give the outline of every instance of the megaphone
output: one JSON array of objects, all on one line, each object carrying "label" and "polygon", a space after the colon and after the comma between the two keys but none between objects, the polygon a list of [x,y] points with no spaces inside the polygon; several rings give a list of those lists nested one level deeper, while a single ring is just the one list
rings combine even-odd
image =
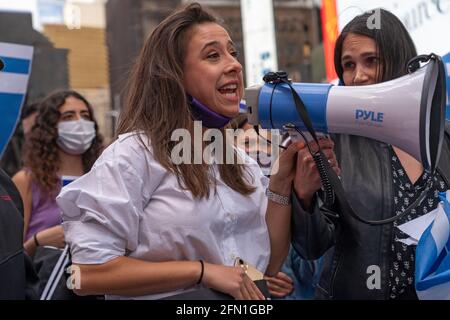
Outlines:
[{"label": "megaphone", "polygon": [[295,83],[288,84],[284,81],[269,81],[263,85],[249,87],[244,91],[249,123],[253,125],[260,125],[265,129],[283,129],[287,126],[294,126],[301,130],[305,130],[305,126],[295,106],[291,88],[297,92],[305,106],[315,131],[326,134],[333,133],[356,135],[378,140],[395,146],[410,154],[423,164],[424,168],[434,168],[439,158],[444,133],[446,97],[446,82],[443,62],[439,56],[433,54],[414,58],[408,65],[408,74],[397,79],[377,84],[364,86],[336,86],[329,84]]}]

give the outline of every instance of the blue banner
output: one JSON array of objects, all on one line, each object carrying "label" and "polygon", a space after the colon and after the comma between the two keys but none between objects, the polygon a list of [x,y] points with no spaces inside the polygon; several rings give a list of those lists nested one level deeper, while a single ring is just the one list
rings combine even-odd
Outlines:
[{"label": "blue banner", "polygon": [[3,154],[20,118],[21,109],[26,95],[29,77],[31,69],[33,54],[33,47],[15,44],[0,42],[0,57],[4,64],[4,68],[0,73],[0,112],[1,116],[0,125],[0,159]]}]

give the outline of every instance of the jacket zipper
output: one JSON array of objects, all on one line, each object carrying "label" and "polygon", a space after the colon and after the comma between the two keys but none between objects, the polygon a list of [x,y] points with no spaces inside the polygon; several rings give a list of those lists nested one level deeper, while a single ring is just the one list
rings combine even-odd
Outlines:
[{"label": "jacket zipper", "polygon": [[334,295],[334,293],[335,279],[340,266],[342,260],[341,257],[342,255],[340,246],[336,245],[335,248],[335,253],[334,251],[335,257],[332,259],[336,261],[336,266],[334,269],[332,276],[330,280],[330,285],[329,292],[328,294],[330,299],[333,299]]}]

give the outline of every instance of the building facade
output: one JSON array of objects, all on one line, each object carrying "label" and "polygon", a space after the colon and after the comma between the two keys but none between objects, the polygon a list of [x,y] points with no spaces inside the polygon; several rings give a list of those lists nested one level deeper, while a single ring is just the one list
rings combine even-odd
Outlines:
[{"label": "building facade", "polygon": [[[177,7],[185,4],[191,1],[179,0],[109,0],[106,5],[107,37],[107,42],[109,50],[111,98],[114,110],[120,110],[123,98],[122,93],[131,67],[147,37],[159,23]],[[320,24],[320,9],[314,0],[274,0],[274,10],[279,69],[287,72],[294,81],[302,81],[309,82],[322,80],[321,73],[313,72],[312,55],[320,45],[321,41]],[[240,61],[245,69],[242,23],[240,5],[240,0],[196,0],[208,8],[223,20],[240,53]],[[320,54],[316,60],[320,60]]]},{"label": "building facade", "polygon": [[[42,29],[47,38],[58,48],[65,48],[68,52],[68,65],[69,87],[81,93],[92,104],[101,132],[105,137],[108,143],[113,136],[113,125],[115,117],[111,110],[108,51],[106,43],[106,35],[105,0],[80,1],[76,0],[44,0],[41,4],[47,6],[49,11],[53,8],[54,15],[51,21],[48,16],[41,17]],[[63,9],[58,12],[58,4],[63,4]]]}]

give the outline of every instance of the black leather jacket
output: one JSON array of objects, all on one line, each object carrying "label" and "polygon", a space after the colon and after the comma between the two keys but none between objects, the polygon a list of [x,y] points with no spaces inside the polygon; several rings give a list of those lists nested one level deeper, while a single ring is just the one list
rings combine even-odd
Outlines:
[{"label": "black leather jacket", "polygon": [[0,168],[0,300],[5,299],[25,299],[25,265],[23,253],[23,218],[22,214],[23,210],[22,200],[18,192],[10,178]]},{"label": "black leather jacket", "polygon": [[38,299],[38,290],[39,280],[36,274],[31,260],[24,250],[23,245],[23,204],[19,192],[7,174],[0,168],[0,300],[7,300]]},{"label": "black leather jacket", "polygon": [[[388,275],[391,252],[390,248],[393,238],[393,225],[371,226],[360,223],[348,215],[338,215],[339,209],[329,210],[320,205],[320,200],[315,200],[314,213],[306,212],[294,192],[293,199],[292,232],[292,243],[297,252],[305,259],[316,259],[324,255],[324,269],[316,293],[316,298],[327,299],[389,299]],[[393,216],[393,182],[391,165],[392,149],[386,144],[365,138],[346,135],[337,135],[333,137],[335,144],[335,152],[342,171],[341,178],[349,202],[358,214],[370,220],[380,220]],[[446,134],[438,167],[439,172],[450,187],[450,123],[446,122]],[[381,285],[379,289],[367,285],[368,281],[372,283],[371,276],[374,272],[371,266],[379,266]]]}]

